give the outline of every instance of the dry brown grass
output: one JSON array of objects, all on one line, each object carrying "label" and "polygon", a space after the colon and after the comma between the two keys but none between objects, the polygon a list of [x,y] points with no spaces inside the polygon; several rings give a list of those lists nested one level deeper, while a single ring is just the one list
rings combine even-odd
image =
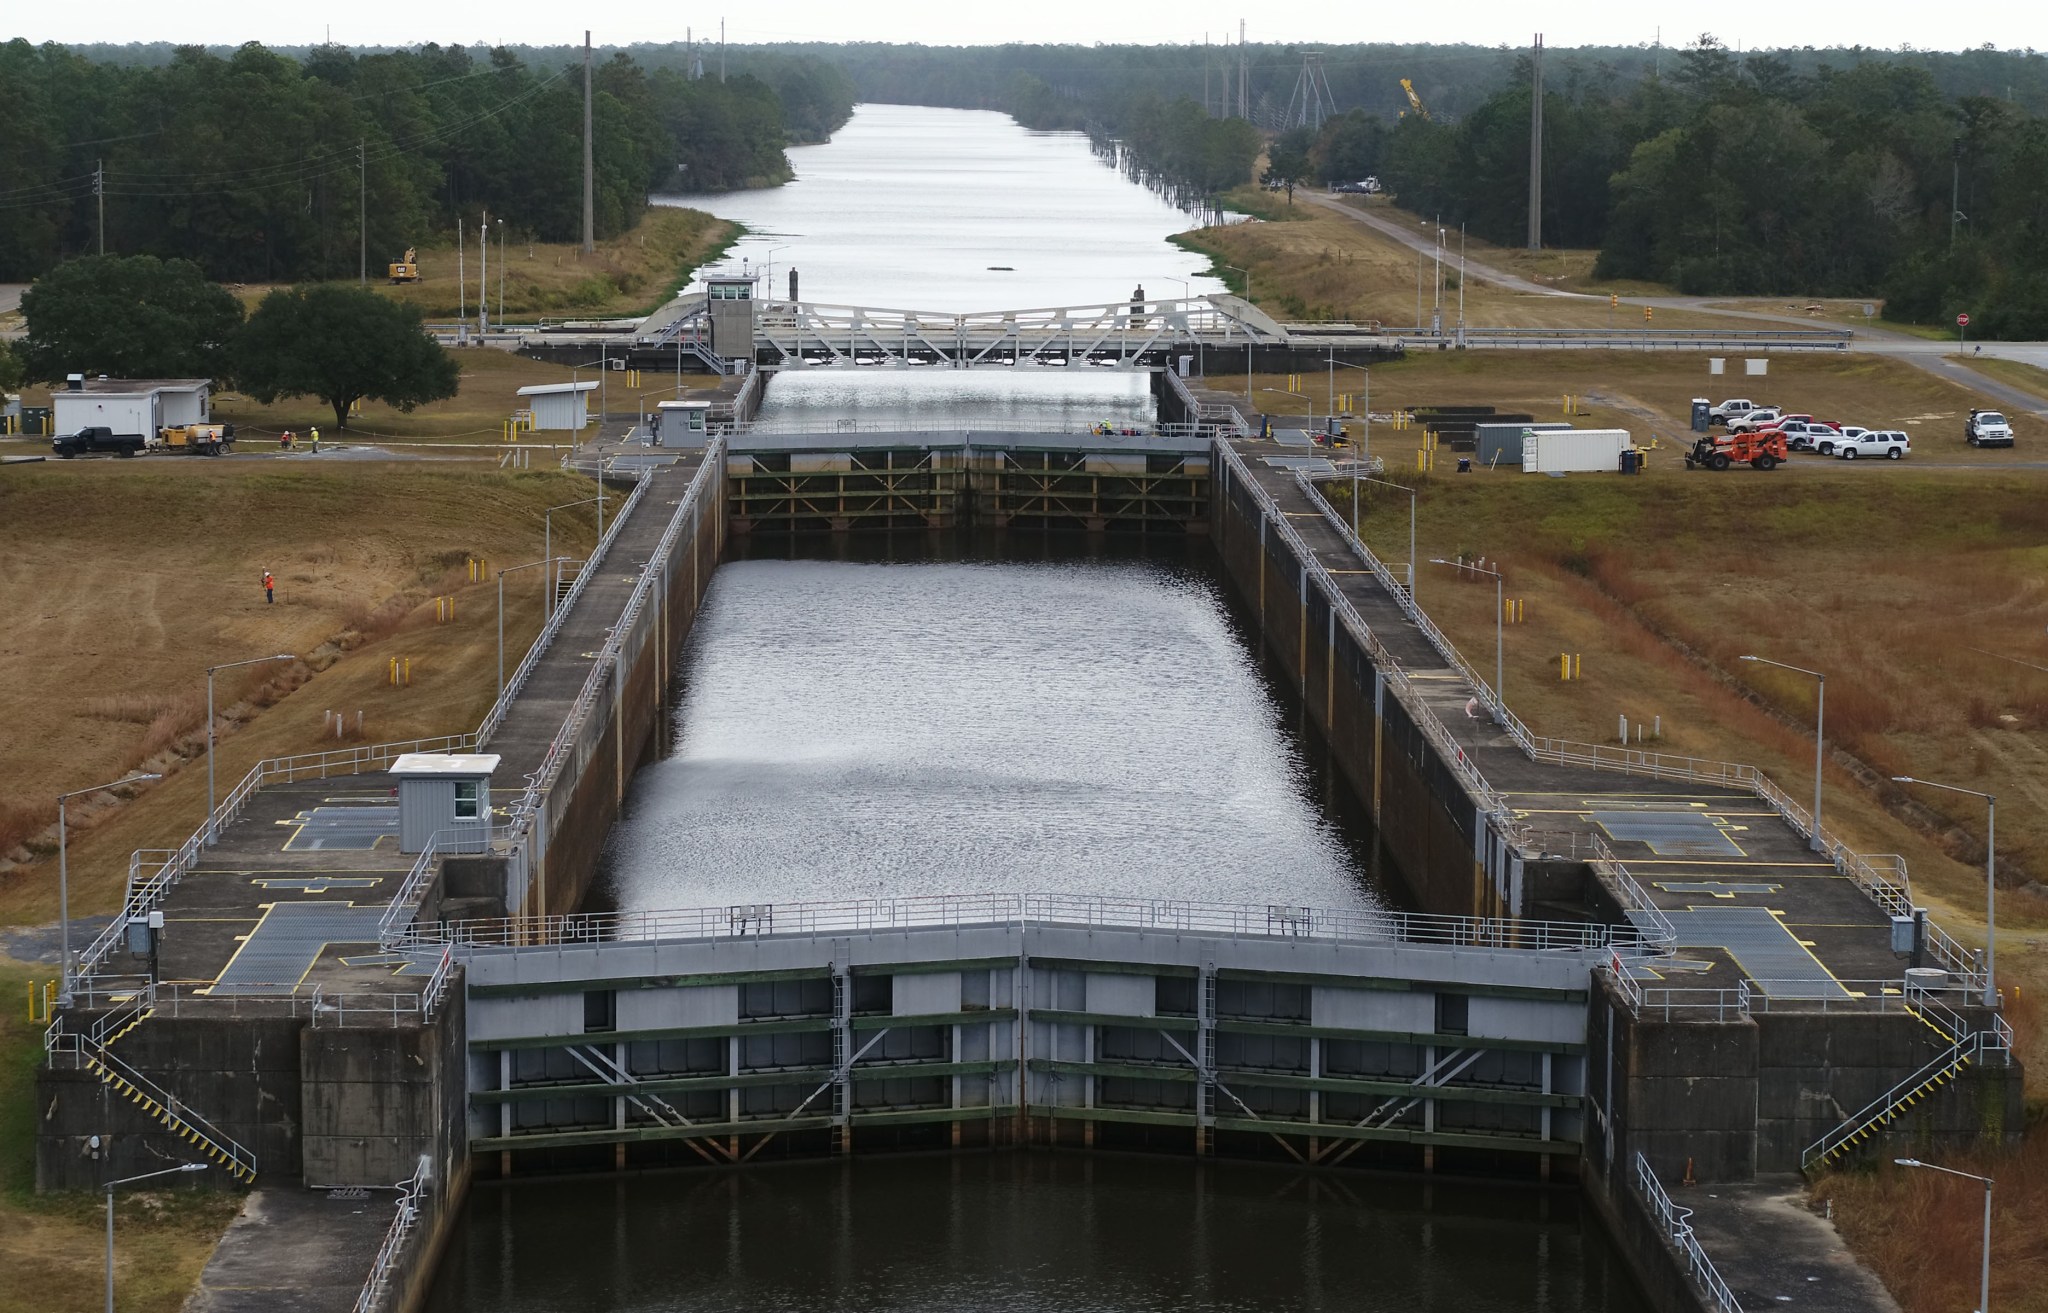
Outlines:
[{"label": "dry brown grass", "polygon": [[[205,812],[204,769],[186,769],[204,753],[204,666],[266,652],[297,652],[299,662],[223,671],[215,687],[221,724],[217,773],[225,788],[260,757],[318,749],[334,736],[328,712],[341,711],[376,741],[454,732],[473,726],[494,694],[496,584],[467,582],[468,555],[506,563],[540,555],[540,507],[582,498],[588,484],[569,475],[484,473],[422,462],[164,462],[19,467],[0,480],[0,613],[16,617],[0,650],[0,678],[11,691],[11,731],[0,743],[0,836],[18,869],[0,875],[0,923],[45,920],[55,914],[46,838],[56,792],[113,779],[138,766],[169,775],[125,803],[80,798],[70,812],[74,911],[104,910],[118,898],[128,849],[176,842]],[[519,652],[538,619],[539,591],[532,572],[507,581],[507,647]],[[555,515],[556,543],[585,551],[594,524],[587,507]],[[383,667],[390,654],[413,659],[412,687],[386,687]],[[280,577],[279,603],[267,606],[255,581],[266,564]],[[431,597],[455,595],[456,619],[438,623]]]},{"label": "dry brown grass", "polygon": [[[1251,269],[1254,301],[1273,315],[1284,320],[1326,320],[1408,326],[1416,323],[1418,267],[1420,271],[1423,321],[1428,322],[1434,303],[1434,262],[1363,223],[1303,199],[1296,200],[1297,218],[1278,222],[1254,222],[1199,229],[1174,239],[1223,263]],[[1471,325],[1543,327],[1640,327],[1640,309],[1611,310],[1604,302],[1511,292],[1473,278],[1465,284],[1464,316]],[[1521,257],[1479,244],[1468,245],[1472,258],[1495,257],[1512,272],[1577,291],[1588,263],[1584,253],[1525,253]],[[1444,323],[1456,324],[1459,304],[1455,243],[1444,255]],[[1667,328],[1725,326],[1725,318],[1697,313],[1658,311],[1656,323]],[[1388,209],[1392,221],[1414,224],[1414,216]],[[1617,286],[1615,290],[1632,293],[1639,288]]]},{"label": "dry brown grass", "polygon": [[[502,273],[504,315],[511,320],[639,314],[648,311],[701,264],[716,257],[740,232],[738,225],[698,210],[653,206],[632,230],[598,244],[592,256],[582,256],[579,243],[536,243],[507,238],[503,261],[495,225],[485,271],[473,230],[459,259],[454,240],[416,248],[422,280],[397,286],[377,276],[403,253],[394,250],[371,262],[371,286],[395,299],[418,306],[429,319],[452,321],[463,311],[476,316],[480,274],[485,272],[491,322],[498,322]],[[250,283],[235,289],[251,306],[273,288]]]}]

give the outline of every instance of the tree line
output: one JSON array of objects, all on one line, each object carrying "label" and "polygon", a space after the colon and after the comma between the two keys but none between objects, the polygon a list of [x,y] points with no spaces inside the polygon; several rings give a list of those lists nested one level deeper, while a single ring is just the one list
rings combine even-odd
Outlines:
[{"label": "tree line", "polygon": [[[295,55],[251,44],[223,53],[196,47],[132,47],[130,59],[92,58],[74,49],[15,41],[0,46],[0,249],[0,279],[32,279],[72,256],[98,250],[189,260],[219,280],[352,278],[362,258],[374,269],[487,210],[538,240],[569,241],[581,236],[582,54],[441,47],[371,52],[322,45]],[[774,184],[789,177],[786,143],[825,136],[852,113],[852,82],[829,63],[793,56],[737,60],[726,77],[697,76],[679,47],[650,48],[651,59],[610,51],[594,68],[594,218],[599,236],[615,235],[638,221],[652,193]]]},{"label": "tree line", "polygon": [[[1975,330],[2006,337],[2048,337],[2048,58],[2030,51],[1886,51],[1856,47],[1735,53],[1708,35],[1683,48],[1591,47],[1545,52],[1545,244],[1598,250],[1600,276],[1666,282],[1691,295],[1848,295],[1884,300],[1889,318],[1932,324],[1970,311]],[[1248,181],[1261,148],[1275,181],[1356,181],[1376,175],[1401,205],[1499,243],[1520,245],[1526,230],[1532,66],[1526,52],[1468,46],[1320,46],[1317,61],[1344,111],[1312,131],[1287,124],[1308,51],[1299,46],[818,46],[787,48],[840,63],[864,100],[1004,110],[1032,129],[1087,129],[1100,151],[1137,177],[1187,199]],[[1400,79],[1411,79],[1427,113],[1414,112]]]}]

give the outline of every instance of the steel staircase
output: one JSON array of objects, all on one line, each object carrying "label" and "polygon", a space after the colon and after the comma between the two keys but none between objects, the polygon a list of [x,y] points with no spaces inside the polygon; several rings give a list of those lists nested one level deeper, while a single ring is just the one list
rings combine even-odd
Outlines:
[{"label": "steel staircase", "polygon": [[125,1010],[101,1019],[87,1035],[63,1029],[61,1019],[45,1035],[46,1058],[68,1052],[103,1084],[128,1099],[165,1130],[186,1141],[219,1166],[238,1184],[254,1184],[258,1168],[253,1153],[184,1105],[175,1097],[111,1052],[108,1045],[137,1028],[154,1010],[138,998]]},{"label": "steel staircase", "polygon": [[1819,1171],[1880,1134],[1904,1114],[1960,1075],[1965,1068],[1978,1061],[2010,1061],[2012,1031],[2001,1014],[1993,1013],[1990,1026],[1973,1029],[1966,1017],[1925,996],[1910,999],[1906,1008],[1947,1043],[1947,1049],[1802,1151],[1802,1171]]}]

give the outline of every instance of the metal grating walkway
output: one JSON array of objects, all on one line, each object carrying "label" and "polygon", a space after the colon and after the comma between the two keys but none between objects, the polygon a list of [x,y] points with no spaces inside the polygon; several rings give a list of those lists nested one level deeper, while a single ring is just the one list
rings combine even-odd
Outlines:
[{"label": "metal grating walkway", "polygon": [[1719,948],[1728,953],[1766,996],[1777,998],[1800,999],[1847,998],[1852,996],[1776,914],[1767,909],[1752,907],[1670,909],[1663,913],[1677,932],[1677,947],[1693,949]]},{"label": "metal grating walkway", "polygon": [[385,910],[380,904],[360,908],[350,903],[318,902],[271,904],[208,992],[213,995],[288,995],[294,993],[329,944],[377,944],[379,924]]}]

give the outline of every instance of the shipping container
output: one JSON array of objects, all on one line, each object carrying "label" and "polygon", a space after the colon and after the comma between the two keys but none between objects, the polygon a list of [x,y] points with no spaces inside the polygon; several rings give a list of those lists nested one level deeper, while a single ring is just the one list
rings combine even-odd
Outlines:
[{"label": "shipping container", "polygon": [[1544,473],[1579,472],[1619,472],[1621,452],[1633,445],[1629,431],[1619,429],[1590,430],[1571,429],[1532,432],[1525,437],[1522,462],[1525,472]]},{"label": "shipping container", "polygon": [[1476,463],[1487,468],[1501,465],[1518,466],[1522,463],[1524,438],[1531,431],[1569,430],[1571,425],[1559,422],[1532,423],[1528,422],[1479,423],[1474,429]]}]

